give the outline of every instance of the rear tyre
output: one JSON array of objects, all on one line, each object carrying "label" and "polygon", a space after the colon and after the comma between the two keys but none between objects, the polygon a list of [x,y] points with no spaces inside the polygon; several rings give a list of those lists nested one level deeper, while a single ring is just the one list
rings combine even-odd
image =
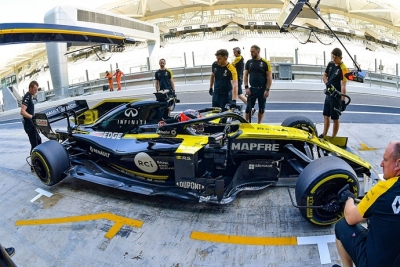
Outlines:
[{"label": "rear tyre", "polygon": [[304,130],[314,135],[314,136],[318,136],[318,133],[316,128],[312,120],[304,116],[293,116],[286,118],[281,124],[281,126],[297,128],[298,129]]},{"label": "rear tyre", "polygon": [[31,161],[35,172],[38,178],[46,185],[51,186],[56,184],[66,177],[64,173],[70,166],[69,156],[67,152],[61,144],[54,140],[51,140],[46,142],[35,147],[31,155]]},{"label": "rear tyre", "polygon": [[343,205],[339,205],[337,201],[337,192],[347,184],[349,184],[352,192],[358,197],[359,185],[357,177],[354,171],[346,161],[334,156],[326,156],[317,159],[308,164],[300,175],[296,184],[295,192],[297,204],[299,206],[325,206],[330,210],[308,208],[304,208],[299,209],[302,216],[308,221],[313,224],[324,226],[330,225],[336,222],[343,217]]}]

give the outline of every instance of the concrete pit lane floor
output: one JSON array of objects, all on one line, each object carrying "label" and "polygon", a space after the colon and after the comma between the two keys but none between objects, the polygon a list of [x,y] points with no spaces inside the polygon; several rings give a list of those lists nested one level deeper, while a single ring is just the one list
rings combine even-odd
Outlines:
[{"label": "concrete pit lane floor", "polygon": [[[29,152],[29,143],[16,112],[7,112],[0,117],[0,204],[1,223],[0,232],[2,246],[14,246],[16,250],[13,260],[20,266],[175,266],[331,266],[340,262],[334,242],[334,228],[314,226],[304,220],[297,209],[292,207],[286,187],[273,187],[257,192],[243,192],[229,205],[215,205],[187,202],[166,197],[149,197],[97,185],[68,177],[53,187],[44,186],[36,176],[32,174],[25,160]],[[349,136],[348,146],[356,154],[370,163],[377,172],[381,173],[380,164],[384,150],[389,141],[399,139],[400,121],[398,98],[377,95],[352,94],[352,103],[341,118],[340,136]],[[272,91],[271,97],[268,101],[265,122],[279,124],[289,115],[301,114],[308,116],[316,122],[318,131],[322,131],[322,108],[323,94],[310,91]],[[210,98],[206,91],[178,93],[182,103],[177,106],[175,112],[189,108],[209,107]],[[37,109],[48,107],[55,103],[37,104]],[[89,104],[93,106],[97,101],[88,98]],[[55,126],[62,127],[66,125],[60,122]]]}]

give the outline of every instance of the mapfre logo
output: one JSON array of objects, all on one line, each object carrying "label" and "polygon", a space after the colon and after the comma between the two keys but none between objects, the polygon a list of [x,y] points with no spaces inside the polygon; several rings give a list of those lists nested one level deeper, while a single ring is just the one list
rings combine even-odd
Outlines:
[{"label": "mapfre logo", "polygon": [[158,165],[147,153],[141,152],[135,156],[134,161],[136,166],[143,171],[149,173],[153,173],[157,171],[158,169]]},{"label": "mapfre logo", "polygon": [[128,108],[130,109],[125,110],[125,116],[128,117],[133,118],[137,116],[138,115],[138,111],[137,110],[133,108]]},{"label": "mapfre logo", "polygon": [[392,204],[392,208],[395,214],[400,214],[400,196],[396,196],[396,197],[393,202]]}]

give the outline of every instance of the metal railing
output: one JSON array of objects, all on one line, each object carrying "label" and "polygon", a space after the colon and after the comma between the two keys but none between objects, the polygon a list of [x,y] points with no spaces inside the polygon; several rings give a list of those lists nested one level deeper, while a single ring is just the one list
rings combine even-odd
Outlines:
[{"label": "metal railing", "polygon": [[[208,81],[211,74],[211,65],[202,65],[188,68],[183,67],[179,68],[171,68],[174,76],[174,81],[178,83],[203,83]],[[300,80],[307,79],[322,82],[322,76],[326,67],[321,65],[292,64],[291,67],[292,80]],[[378,87],[395,88],[399,91],[399,76],[369,71],[364,81],[364,84],[368,84],[369,87]],[[154,79],[156,70],[124,74],[122,82],[124,88],[131,86],[140,85],[149,86],[150,84],[154,87]],[[108,85],[108,81],[106,78],[102,78],[73,84],[68,89],[73,92],[79,92],[87,94],[93,93],[97,91],[102,91],[104,85]],[[280,80],[279,73],[279,63],[271,63],[274,80]],[[53,90],[46,91],[47,98],[54,96]],[[116,85],[115,79],[114,84]]]}]

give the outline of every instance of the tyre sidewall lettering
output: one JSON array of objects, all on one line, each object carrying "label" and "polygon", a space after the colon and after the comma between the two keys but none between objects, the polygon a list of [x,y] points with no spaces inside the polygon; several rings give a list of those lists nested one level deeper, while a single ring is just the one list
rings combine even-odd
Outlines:
[{"label": "tyre sidewall lettering", "polygon": [[[307,195],[306,200],[306,205],[309,206],[314,206],[314,196],[318,191],[318,189],[326,183],[332,180],[336,179],[345,179],[347,183],[351,186],[355,195],[358,196],[358,189],[356,185],[356,181],[350,176],[348,174],[340,173],[336,173],[338,174],[333,174],[326,177],[317,183],[318,184],[313,185],[311,190],[310,191],[311,194]],[[336,222],[343,217],[343,212],[338,213],[335,219],[327,221],[325,223],[318,220],[317,221],[313,219],[314,217],[314,209],[310,208],[307,208],[306,211],[307,216],[310,220],[312,222],[315,224],[320,225],[331,225],[331,224]]]}]

